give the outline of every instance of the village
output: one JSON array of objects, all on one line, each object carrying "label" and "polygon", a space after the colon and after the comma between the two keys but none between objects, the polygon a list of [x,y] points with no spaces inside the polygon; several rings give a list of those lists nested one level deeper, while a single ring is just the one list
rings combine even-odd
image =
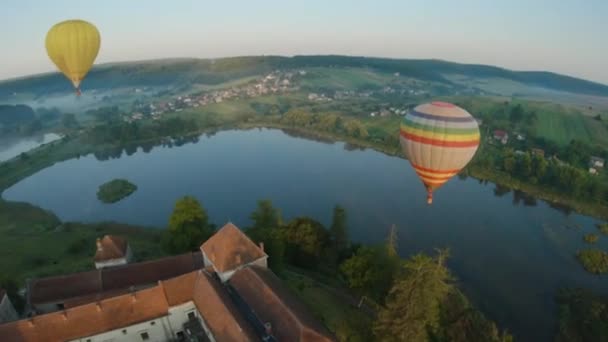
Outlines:
[{"label": "village", "polygon": [[158,120],[164,115],[168,113],[180,112],[186,109],[203,107],[212,104],[219,103],[230,100],[235,100],[249,98],[266,95],[287,93],[299,90],[299,86],[295,86],[294,76],[299,75],[306,75],[306,71],[301,70],[299,71],[274,71],[254,81],[241,86],[201,93],[196,95],[192,94],[178,96],[170,100],[157,102],[148,104],[139,104],[135,107],[133,112],[122,119],[126,122],[134,122],[149,117],[153,120]]},{"label": "village", "polygon": [[[488,138],[491,143],[493,141],[504,146],[514,139],[519,142],[523,142],[527,140],[524,134],[514,131],[510,136],[508,131],[498,129],[493,131],[492,136]],[[590,156],[588,164],[588,173],[592,175],[597,175],[604,169],[605,163],[605,159],[595,156]],[[545,158],[545,151],[540,148],[530,148],[529,153]],[[553,155],[548,158],[562,164],[567,164],[560,160],[557,155]],[[520,150],[514,150],[514,155],[519,156],[523,155],[527,152]],[[478,121],[480,127],[482,122]]]}]

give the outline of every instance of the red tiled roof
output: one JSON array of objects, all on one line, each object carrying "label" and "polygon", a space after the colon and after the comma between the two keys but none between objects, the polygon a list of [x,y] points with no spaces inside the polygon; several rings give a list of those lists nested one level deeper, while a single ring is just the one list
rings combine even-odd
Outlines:
[{"label": "red tiled roof", "polygon": [[119,289],[121,290],[107,291],[96,293],[89,295],[78,297],[64,301],[64,308],[66,309],[75,307],[90,303],[95,302],[114,297],[126,294],[132,292],[130,289]]},{"label": "red tiled roof", "polygon": [[161,280],[165,280],[200,269],[204,266],[201,253],[187,253],[185,254],[144,262],[130,264],[104,269],[102,269],[102,275],[103,287],[104,291],[125,288],[142,284],[155,283]]},{"label": "red tiled roof", "polygon": [[97,249],[94,259],[95,262],[124,258],[127,253],[127,249],[128,245],[126,240],[122,237],[111,235],[107,235],[100,239],[97,240]]},{"label": "red tiled roof", "polygon": [[259,340],[249,324],[241,315],[220,283],[209,274],[205,272],[200,272],[195,282],[193,300],[198,310],[204,318],[216,340],[219,341],[235,341],[233,342]]},{"label": "red tiled roof", "polygon": [[167,315],[168,305],[161,287],[157,286],[152,288],[104,300],[98,303],[91,303],[62,311],[34,317],[30,319],[25,319],[0,325],[0,335],[3,341],[20,342],[32,342],[36,341],[55,342],[62,342],[93,335],[131,325]]},{"label": "red tiled roof", "polygon": [[231,223],[227,223],[201,246],[201,249],[213,264],[218,272],[223,272],[233,270],[242,265],[250,263],[263,257],[268,256],[241,231],[241,230]]},{"label": "red tiled roof", "polygon": [[503,137],[507,135],[507,132],[502,130],[495,130],[494,132],[494,136]]},{"label": "red tiled roof", "polygon": [[280,341],[335,341],[327,329],[314,319],[305,306],[287,289],[282,285],[280,281],[269,269],[253,265],[239,270],[232,276],[229,282],[262,321],[271,323],[273,335]]},{"label": "red tiled roof", "polygon": [[[46,341],[51,342],[78,339],[125,327],[157,318],[166,316],[170,307],[192,300],[217,341],[248,341],[259,340],[252,327],[237,308],[223,285],[208,272],[198,270],[165,281],[161,281],[153,287],[130,293],[119,294],[90,303],[31,318],[0,325],[0,337],[3,341],[22,342]],[[230,283],[254,311],[262,321],[271,323],[274,336],[280,341],[334,341],[330,334],[308,314],[305,308],[284,288],[270,270],[256,266],[252,266],[240,270],[234,275]]]},{"label": "red tiled roof", "polygon": [[32,280],[28,293],[31,303],[36,304],[41,303],[52,302],[63,299],[72,298],[103,291],[101,279],[101,269],[73,274]]},{"label": "red tiled roof", "polygon": [[28,295],[32,304],[38,304],[59,302],[74,299],[94,298],[94,295],[109,291],[113,291],[150,284],[155,284],[160,280],[165,280],[203,268],[202,253],[198,252],[168,257],[146,262],[130,264],[111,268],[106,268],[62,276],[58,276],[38,279],[33,280],[30,284]]},{"label": "red tiled roof", "polygon": [[170,306],[173,306],[185,303],[192,300],[195,282],[200,272],[194,272],[185,274],[168,280],[159,282],[164,291],[165,295]]}]

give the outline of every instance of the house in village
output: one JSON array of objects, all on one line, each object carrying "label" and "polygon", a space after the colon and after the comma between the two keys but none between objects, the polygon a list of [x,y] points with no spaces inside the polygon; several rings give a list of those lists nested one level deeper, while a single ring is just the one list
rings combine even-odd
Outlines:
[{"label": "house in village", "polygon": [[[200,247],[201,252],[184,254],[146,262],[129,264],[63,276],[38,279],[28,283],[27,301],[33,312],[28,318],[0,325],[0,335],[4,340],[17,342],[44,341],[96,342],[107,341],[279,341],[336,341],[333,337],[283,285],[279,278],[266,266],[268,256],[264,253],[263,245],[258,246],[250,240],[235,226],[228,223]],[[47,313],[40,312],[44,308],[48,309]]]},{"label": "house in village", "polygon": [[127,241],[122,237],[110,235],[107,235],[100,239],[97,239],[96,243],[97,249],[94,257],[95,267],[98,269],[126,264],[130,262],[132,258],[132,251]]},{"label": "house in village", "polygon": [[604,159],[599,157],[592,156],[591,155],[589,165],[590,163],[590,167],[597,169],[603,168],[605,164],[605,160]]},{"label": "house in village", "polygon": [[502,130],[495,130],[493,133],[493,135],[494,139],[499,141],[504,145],[508,143],[509,137],[509,136],[507,132]]},{"label": "house in village", "polygon": [[18,319],[19,317],[6,292],[4,289],[0,288],[0,323],[10,322]]},{"label": "house in village", "polygon": [[532,147],[531,152],[533,155],[537,155],[541,157],[544,157],[545,155],[545,151],[542,149],[537,148],[533,148]]}]

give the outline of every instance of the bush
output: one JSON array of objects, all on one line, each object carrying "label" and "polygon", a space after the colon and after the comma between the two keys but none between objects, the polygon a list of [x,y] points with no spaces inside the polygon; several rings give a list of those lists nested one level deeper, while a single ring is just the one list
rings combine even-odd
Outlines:
[{"label": "bush", "polygon": [[588,249],[577,252],[577,257],[579,261],[586,270],[592,273],[597,274],[603,274],[608,272],[608,253],[598,249]]},{"label": "bush", "polygon": [[597,234],[589,233],[591,234],[586,234],[584,237],[584,241],[590,244],[593,244],[597,242],[599,238],[599,235]]},{"label": "bush", "polygon": [[608,223],[603,223],[605,224],[597,224],[597,227],[600,232],[604,235],[608,235]]},{"label": "bush", "polygon": [[93,245],[89,245],[87,240],[83,238],[82,239],[76,240],[69,244],[66,250],[67,254],[74,256],[87,254],[88,251],[93,249]]}]

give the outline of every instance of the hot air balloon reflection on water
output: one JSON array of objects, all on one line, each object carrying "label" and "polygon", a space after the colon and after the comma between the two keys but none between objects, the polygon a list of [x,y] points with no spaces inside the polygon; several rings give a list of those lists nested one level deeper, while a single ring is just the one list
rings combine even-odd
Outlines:
[{"label": "hot air balloon reflection on water", "polygon": [[427,189],[427,203],[432,204],[433,191],[441,186],[467,165],[477,151],[481,139],[477,122],[467,111],[453,104],[442,102],[433,102],[417,106],[404,117],[400,127],[400,142],[403,152],[410,162],[415,171]]},{"label": "hot air balloon reflection on water", "polygon": [[98,54],[100,46],[100,35],[96,27],[90,23],[82,20],[66,20],[55,25],[48,31],[45,43],[48,56],[57,67],[72,83],[78,95],[80,95],[80,85],[82,81],[91,68]]}]

